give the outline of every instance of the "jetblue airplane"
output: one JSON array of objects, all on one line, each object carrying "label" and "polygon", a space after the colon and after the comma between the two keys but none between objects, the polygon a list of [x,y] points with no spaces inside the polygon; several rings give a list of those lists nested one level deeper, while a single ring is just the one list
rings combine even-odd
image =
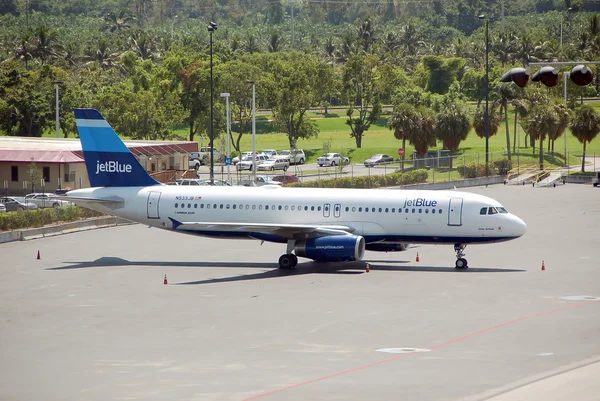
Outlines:
[{"label": "jetblue airplane", "polygon": [[226,239],[252,239],[286,244],[286,252],[279,259],[279,266],[283,269],[296,267],[299,256],[319,262],[359,261],[363,258],[365,250],[384,252],[404,251],[409,244],[454,244],[457,269],[466,269],[468,265],[463,252],[467,244],[493,243],[516,239],[525,233],[526,225],[520,218],[510,213],[496,200],[481,195],[456,191],[357,189],[288,188],[271,185],[259,187],[195,186],[172,186],[159,183],[149,175],[98,111],[94,109],[75,109],[76,123],[80,137],[91,188],[70,191],[65,198],[84,207],[162,229],[189,234]]}]

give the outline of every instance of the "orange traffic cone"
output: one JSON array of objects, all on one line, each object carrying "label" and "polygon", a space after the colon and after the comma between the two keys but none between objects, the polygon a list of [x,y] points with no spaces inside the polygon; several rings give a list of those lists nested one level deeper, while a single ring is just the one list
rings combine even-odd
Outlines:
[{"label": "orange traffic cone", "polygon": [[416,258],[416,262],[420,262],[420,260],[418,252],[417,253]]},{"label": "orange traffic cone", "polygon": [[545,266],[544,261],[542,261],[542,265],[541,269],[542,271],[546,270]]},{"label": "orange traffic cone", "polygon": [[366,273],[369,273],[370,271],[370,267],[368,263],[366,265]]},{"label": "orange traffic cone", "polygon": [[37,260],[41,259],[40,252],[38,249],[37,256]]},{"label": "orange traffic cone", "polygon": [[164,280],[164,285],[167,285],[168,283],[167,276],[165,273]]}]

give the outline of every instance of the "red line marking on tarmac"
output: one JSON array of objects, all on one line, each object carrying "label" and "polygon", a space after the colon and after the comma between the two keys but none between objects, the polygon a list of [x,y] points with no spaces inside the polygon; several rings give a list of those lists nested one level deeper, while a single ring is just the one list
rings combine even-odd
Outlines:
[{"label": "red line marking on tarmac", "polygon": [[[334,373],[306,381],[280,388],[243,399],[242,401],[250,401],[265,397],[296,388],[348,374],[373,367],[390,362],[406,358],[420,352],[411,352],[357,367]],[[550,310],[518,318],[511,320],[473,332],[467,334],[429,347],[430,350],[434,350],[490,331],[509,325],[539,317],[584,306],[599,301],[585,301],[565,307]]]}]

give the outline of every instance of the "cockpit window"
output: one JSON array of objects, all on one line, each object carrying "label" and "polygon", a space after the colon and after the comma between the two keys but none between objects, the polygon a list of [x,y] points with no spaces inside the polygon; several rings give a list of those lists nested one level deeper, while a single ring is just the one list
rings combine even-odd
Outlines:
[{"label": "cockpit window", "polygon": [[480,213],[480,215],[486,215],[487,213],[487,207],[483,207],[485,208],[481,208]]},{"label": "cockpit window", "polygon": [[505,214],[509,212],[503,207],[499,207],[496,209],[500,212],[498,213],[502,213]]},{"label": "cockpit window", "polygon": [[497,214],[498,212],[495,207],[489,207],[488,210],[488,214],[492,215],[493,214]]}]

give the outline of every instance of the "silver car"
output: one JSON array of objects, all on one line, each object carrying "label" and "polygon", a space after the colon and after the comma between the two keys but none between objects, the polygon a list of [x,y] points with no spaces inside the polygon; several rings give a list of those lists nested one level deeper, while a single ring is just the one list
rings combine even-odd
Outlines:
[{"label": "silver car", "polygon": [[2,203],[0,203],[0,213],[3,213],[7,211],[6,206]]},{"label": "silver car", "polygon": [[[253,160],[252,156],[245,156],[240,162],[236,164],[236,168],[238,171],[243,170],[247,170],[251,171],[253,168]],[[262,155],[255,155],[257,166],[269,158],[265,155],[260,154]]]},{"label": "silver car", "polygon": [[32,193],[25,196],[25,199],[34,204],[39,208],[45,208],[65,206],[71,206],[74,204],[68,201],[59,199],[56,194],[46,193]]},{"label": "silver car", "polygon": [[289,160],[280,158],[273,158],[264,161],[257,166],[257,170],[265,171],[266,170],[270,171],[279,170],[287,171],[289,164]]}]

